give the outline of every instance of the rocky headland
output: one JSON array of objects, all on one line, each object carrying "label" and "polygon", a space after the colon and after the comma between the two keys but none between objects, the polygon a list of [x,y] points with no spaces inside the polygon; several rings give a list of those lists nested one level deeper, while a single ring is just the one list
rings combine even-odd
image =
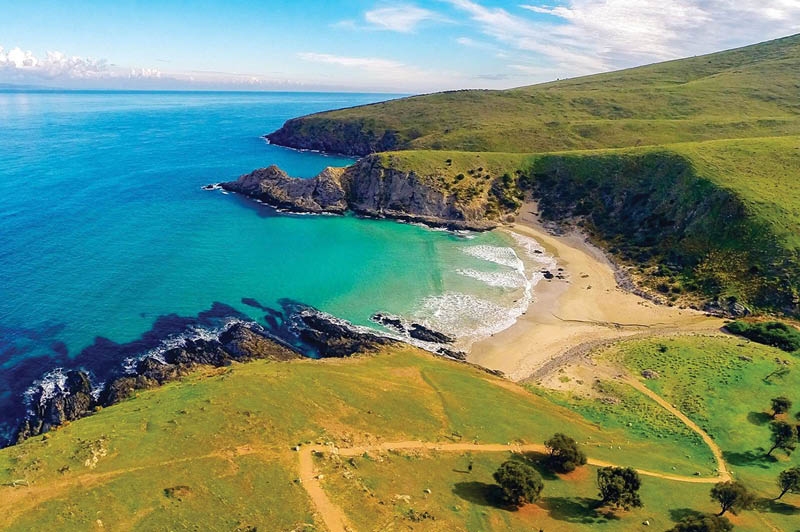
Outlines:
[{"label": "rocky headland", "polygon": [[241,194],[288,212],[324,214],[343,214],[347,210],[364,217],[385,218],[458,230],[488,230],[497,226],[499,222],[487,216],[487,203],[484,197],[462,202],[456,195],[441,187],[433,178],[384,166],[379,156],[368,156],[345,168],[327,168],[314,178],[308,179],[291,177],[275,165],[256,170],[233,181],[219,184],[223,189]]}]

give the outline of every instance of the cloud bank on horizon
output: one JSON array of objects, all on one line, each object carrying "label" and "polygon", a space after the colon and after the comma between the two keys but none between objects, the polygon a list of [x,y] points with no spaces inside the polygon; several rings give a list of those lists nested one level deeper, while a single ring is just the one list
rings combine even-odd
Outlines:
[{"label": "cloud bank on horizon", "polygon": [[[101,7],[86,0],[69,12],[54,13],[51,21],[44,14],[39,28],[14,23],[26,9],[36,8],[37,0],[23,6],[11,7],[5,25],[0,50],[0,84],[74,88],[332,90],[416,92],[461,88],[502,88],[588,74],[732,48],[800,32],[800,0],[521,0],[517,2],[482,0],[431,0],[400,4],[358,0],[351,2],[308,1],[302,7],[290,2],[271,2],[253,8],[252,3],[231,1],[202,13],[185,13],[185,7],[170,0],[151,8],[129,0]],[[80,21],[87,13],[106,23],[106,35]],[[82,50],[74,56],[60,50]],[[131,13],[142,20],[132,24]]]}]

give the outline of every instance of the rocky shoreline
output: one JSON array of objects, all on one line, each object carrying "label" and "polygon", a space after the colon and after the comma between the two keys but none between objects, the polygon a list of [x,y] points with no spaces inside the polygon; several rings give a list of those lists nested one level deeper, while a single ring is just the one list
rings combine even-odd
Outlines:
[{"label": "rocky shoreline", "polygon": [[308,179],[291,177],[275,165],[240,176],[237,180],[217,184],[224,190],[241,194],[286,212],[341,215],[349,211],[359,216],[381,219],[385,218],[454,230],[487,231],[499,226],[497,221],[486,219],[486,205],[461,203],[451,194],[441,190],[427,179],[412,172],[404,172],[383,166],[379,156],[368,156],[345,168],[327,168],[315,177]]},{"label": "rocky shoreline", "polygon": [[[92,378],[89,372],[81,370],[67,371],[60,383],[53,386],[41,384],[30,394],[30,411],[15,433],[12,444],[46,433],[68,422],[82,418],[134,396],[138,391],[153,388],[181,378],[200,367],[224,367],[236,362],[240,363],[261,360],[280,362],[307,358],[309,352],[293,345],[298,342],[310,348],[313,356],[320,358],[343,358],[401,342],[397,339],[363,327],[358,327],[312,308],[295,302],[284,301],[285,311],[280,317],[285,329],[274,324],[279,311],[273,311],[266,317],[267,327],[252,323],[237,321],[220,332],[216,339],[192,338],[184,340],[182,344],[159,353],[146,355],[127,371],[121,371],[98,389],[92,385]],[[439,355],[463,362],[467,355],[447,348],[455,339],[416,323],[398,323],[394,328],[388,325],[393,318],[377,314],[373,320],[399,332],[411,339],[421,340],[430,344],[428,349]]]}]

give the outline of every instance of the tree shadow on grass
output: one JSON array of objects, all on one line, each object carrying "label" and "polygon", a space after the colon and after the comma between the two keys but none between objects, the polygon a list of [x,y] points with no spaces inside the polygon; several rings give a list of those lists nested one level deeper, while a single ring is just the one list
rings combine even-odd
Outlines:
[{"label": "tree shadow on grass", "polygon": [[599,500],[583,497],[544,497],[539,501],[539,505],[547,510],[550,517],[557,520],[573,523],[588,524],[599,524],[621,519],[612,512],[600,512]]},{"label": "tree shadow on grass", "polygon": [[507,509],[507,505],[504,503],[502,490],[499,485],[475,481],[470,482],[461,482],[455,483],[452,491],[457,496],[473,504],[484,506],[489,506],[501,509]]},{"label": "tree shadow on grass", "polygon": [[756,507],[759,511],[764,512],[775,513],[785,515],[800,515],[800,508],[782,501],[768,498],[761,498],[756,503]]},{"label": "tree shadow on grass", "polygon": [[748,413],[747,418],[749,422],[755,425],[760,426],[764,425],[769,422],[772,418],[769,414],[762,412],[758,412],[752,411]]},{"label": "tree shadow on grass", "polygon": [[669,510],[670,519],[675,522],[679,522],[690,517],[702,517],[708,514],[704,513],[693,509],[687,508],[678,508],[674,509]]},{"label": "tree shadow on grass", "polygon": [[559,478],[553,471],[548,462],[548,455],[544,453],[534,452],[527,452],[523,453],[513,453],[509,459],[521,462],[535,469],[541,476],[545,480],[558,480]]},{"label": "tree shadow on grass", "polygon": [[753,466],[767,469],[778,459],[766,456],[764,451],[760,449],[753,451],[737,452],[723,451],[723,456],[726,462],[736,466]]}]

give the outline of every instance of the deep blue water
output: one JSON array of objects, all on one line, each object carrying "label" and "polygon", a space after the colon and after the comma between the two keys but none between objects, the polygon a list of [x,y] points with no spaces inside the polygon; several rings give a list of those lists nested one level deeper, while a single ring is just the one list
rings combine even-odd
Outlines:
[{"label": "deep blue water", "polygon": [[269,146],[261,136],[278,128],[288,118],[317,111],[383,100],[392,96],[361,94],[236,93],[7,92],[0,92],[0,433],[7,432],[24,411],[21,398],[27,386],[55,367],[88,369],[97,383],[121,368],[126,357],[135,357],[188,329],[211,329],[232,315],[264,322],[265,311],[253,303],[280,310],[290,301],[307,304],[365,326],[373,312],[385,311],[427,320],[454,333],[507,319],[510,302],[518,300],[520,288],[496,280],[518,274],[508,236],[490,233],[466,237],[393,222],[329,216],[287,216],[237,196],[201,190],[201,185],[235,178],[258,167],[277,164],[294,176],[311,177],[327,166],[348,165],[353,160]]}]

